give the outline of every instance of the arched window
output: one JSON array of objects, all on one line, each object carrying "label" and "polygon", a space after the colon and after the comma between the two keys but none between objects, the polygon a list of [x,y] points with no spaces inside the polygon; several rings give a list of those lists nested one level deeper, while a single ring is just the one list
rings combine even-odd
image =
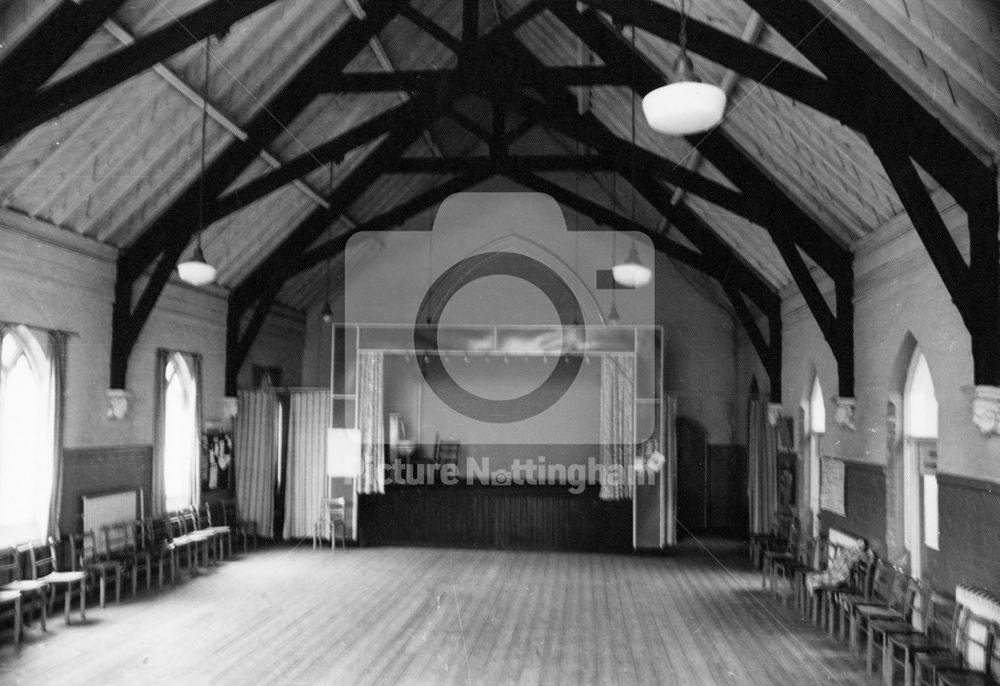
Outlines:
[{"label": "arched window", "polygon": [[938,405],[929,366],[925,357],[919,349],[914,350],[908,370],[903,396],[904,468],[904,531],[906,546],[910,554],[911,575],[920,578],[924,545],[938,549],[938,493],[936,473],[938,425]]},{"label": "arched window", "polygon": [[49,376],[48,361],[30,332],[24,327],[17,327],[6,331],[0,340],[0,546],[44,538],[47,532],[52,476],[52,430],[50,413],[46,411],[48,397],[47,388]]},{"label": "arched window", "polygon": [[176,510],[189,506],[193,499],[193,486],[197,441],[197,429],[196,412],[197,408],[196,385],[183,355],[174,353],[170,356],[165,367],[164,426],[164,491],[167,510]]}]

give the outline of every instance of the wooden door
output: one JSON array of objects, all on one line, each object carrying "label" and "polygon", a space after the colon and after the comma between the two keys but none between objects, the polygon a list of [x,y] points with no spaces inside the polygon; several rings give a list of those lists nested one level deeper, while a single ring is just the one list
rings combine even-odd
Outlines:
[{"label": "wooden door", "polygon": [[707,433],[697,422],[685,417],[678,417],[676,421],[677,465],[677,508],[678,536],[682,537],[685,533],[704,531],[708,525],[708,486]]}]

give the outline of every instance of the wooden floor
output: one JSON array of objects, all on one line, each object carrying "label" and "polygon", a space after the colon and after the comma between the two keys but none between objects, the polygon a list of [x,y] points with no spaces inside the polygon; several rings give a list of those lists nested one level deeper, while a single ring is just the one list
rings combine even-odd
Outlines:
[{"label": "wooden floor", "polygon": [[34,623],[21,646],[12,646],[9,628],[0,635],[0,684],[615,684],[753,684],[758,685],[877,684],[864,674],[863,662],[764,595],[734,545],[715,542],[708,552],[690,543],[670,556],[649,556],[397,548],[311,551],[308,547],[269,549],[229,562],[165,591],[89,612],[87,624],[65,626],[61,616],[52,620],[46,635]]}]

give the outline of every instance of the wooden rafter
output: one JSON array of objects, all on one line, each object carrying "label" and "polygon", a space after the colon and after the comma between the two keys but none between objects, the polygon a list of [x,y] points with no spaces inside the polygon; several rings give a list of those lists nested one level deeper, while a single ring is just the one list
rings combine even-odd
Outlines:
[{"label": "wooden rafter", "polygon": [[[295,269],[296,264],[327,227],[375,182],[382,173],[385,163],[403,153],[441,111],[425,96],[427,102],[418,103],[417,114],[412,121],[397,126],[337,187],[328,199],[329,209],[317,208],[300,223],[263,262],[231,292],[229,300],[230,314],[227,321],[238,326],[246,309],[253,307],[264,316],[271,307],[283,283]],[[227,339],[233,346],[227,348],[227,393],[231,390],[235,391],[236,375],[258,331],[248,329],[242,333],[237,330],[227,333]]]},{"label": "wooden rafter", "polygon": [[[927,110],[878,64],[811,3],[783,0],[746,0],[760,15],[828,76],[840,98],[853,106],[853,123],[868,138],[936,268],[957,307],[972,338],[975,384],[1000,385],[1000,250],[996,167],[982,151],[968,146],[937,117]],[[971,258],[967,266],[912,161],[919,164],[967,211]]]},{"label": "wooden rafter", "polygon": [[53,75],[122,4],[124,0],[88,0],[84,2],[60,2],[53,11],[6,55],[0,64],[0,92],[4,93],[4,110],[11,104],[17,104],[26,95],[32,94]]},{"label": "wooden rafter", "polygon": [[[834,90],[825,79],[778,56],[707,24],[687,17],[687,49],[733,71],[839,120],[843,118],[841,103]],[[638,27],[667,41],[677,42],[681,16],[677,11],[651,0],[582,0],[590,7],[607,13],[617,21]],[[572,2],[553,0],[563,13]]]},{"label": "wooden rafter", "polygon": [[411,100],[384,111],[334,138],[319,145],[286,162],[280,167],[216,198],[205,206],[206,222],[212,223],[260,199],[331,161],[340,163],[348,152],[368,143],[414,116],[415,106]]},{"label": "wooden rafter", "polygon": [[23,83],[24,96],[11,99],[1,108],[3,125],[0,129],[0,146],[35,127],[89,100],[196,43],[207,36],[226,31],[232,25],[276,1],[272,0],[246,0],[235,4],[228,0],[215,0],[142,37],[132,44],[98,59],[76,72],[48,85],[39,84],[28,91]]},{"label": "wooden rafter", "polygon": [[[125,388],[128,363],[131,352],[181,253],[198,227],[197,221],[201,192],[199,179],[195,179],[151,225],[119,256],[116,282],[111,351],[111,387]],[[253,118],[247,129],[247,140],[230,144],[207,168],[203,191],[208,198],[215,198],[236,179],[266,146],[313,100],[316,92],[310,88],[319,73],[344,68],[367,43],[394,15],[400,0],[377,3],[364,19],[351,18]],[[156,265],[144,290],[133,307],[133,287],[142,272],[155,261]]]},{"label": "wooden rafter", "polygon": [[[693,146],[748,197],[754,198],[757,211],[751,219],[768,231],[784,259],[801,260],[797,247],[807,253],[835,282],[836,313],[833,317],[834,325],[823,330],[826,340],[838,363],[839,395],[853,397],[853,299],[844,296],[853,292],[853,273],[850,253],[827,234],[819,224],[810,217],[719,128],[702,137],[688,137],[689,143]],[[552,11],[568,28],[579,36],[607,64],[635,71],[634,89],[645,93],[663,83],[663,77],[645,57],[624,40],[623,36],[592,9],[577,10],[573,3],[553,0]],[[806,290],[817,289],[812,275],[797,268],[798,264],[787,264],[799,288]],[[817,321],[830,315],[829,308],[812,310],[814,302],[806,299]]]}]

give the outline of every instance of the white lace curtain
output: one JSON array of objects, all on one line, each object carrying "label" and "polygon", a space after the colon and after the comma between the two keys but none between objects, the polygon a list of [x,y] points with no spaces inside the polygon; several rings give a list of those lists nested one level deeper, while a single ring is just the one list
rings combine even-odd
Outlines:
[{"label": "white lace curtain", "polygon": [[602,468],[600,498],[606,500],[631,499],[633,492],[634,440],[634,355],[604,355],[602,359],[600,401],[600,460]]},{"label": "white lace curtain", "polygon": [[326,491],[326,437],[330,414],[330,392],[326,389],[293,391],[290,395],[290,400],[285,518],[283,536],[287,539],[312,536],[314,524],[319,518],[321,501]]},{"label": "white lace curtain", "polygon": [[359,352],[358,367],[358,427],[361,431],[362,449],[362,471],[359,490],[363,493],[384,493],[384,466],[385,462],[384,445],[383,395],[384,389],[383,377],[384,365],[384,357],[382,352],[372,351]]}]

